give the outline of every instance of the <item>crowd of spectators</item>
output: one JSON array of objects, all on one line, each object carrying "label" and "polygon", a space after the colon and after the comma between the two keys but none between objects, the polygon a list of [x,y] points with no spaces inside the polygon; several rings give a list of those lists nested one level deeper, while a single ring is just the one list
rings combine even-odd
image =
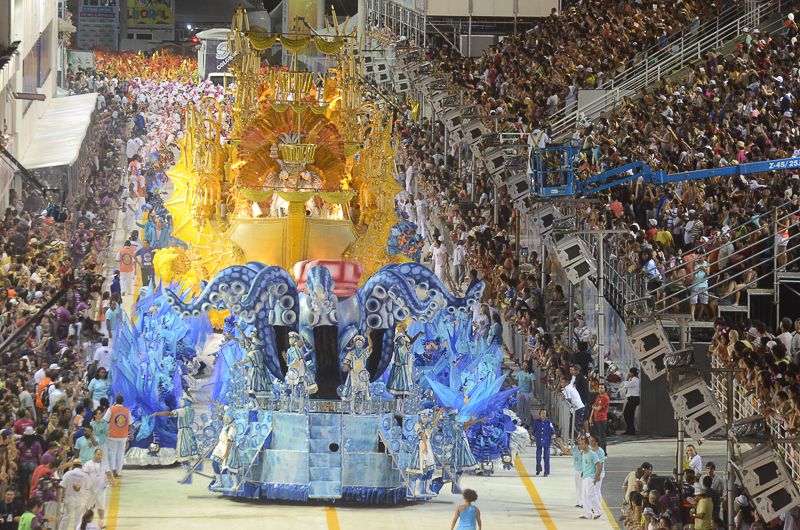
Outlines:
[{"label": "crowd of spectators", "polygon": [[[134,114],[125,101],[125,84],[97,73],[70,73],[67,82],[72,93],[97,92],[99,97],[87,140],[88,152],[78,163],[76,179],[52,182],[61,189],[47,198],[33,192],[23,196],[11,191],[0,231],[1,260],[0,275],[0,340],[5,345],[0,360],[0,493],[4,495],[2,523],[15,526],[21,518],[29,528],[74,528],[84,515],[84,501],[100,494],[110,483],[102,463],[91,463],[96,449],[104,449],[109,429],[106,413],[109,408],[111,351],[108,338],[123,319],[118,289],[112,294],[113,276],[107,266],[116,251],[111,248],[116,219],[128,195],[123,190],[125,139]],[[105,506],[97,505],[101,517]],[[92,465],[101,471],[92,475]],[[95,516],[86,514],[87,524]]]},{"label": "crowd of spectators", "polygon": [[[658,186],[637,180],[600,195],[601,207],[577,205],[577,213],[587,229],[624,229],[628,234],[611,237],[607,257],[620,274],[658,300],[657,310],[689,314],[696,319],[713,320],[721,307],[747,303],[747,288],[769,285],[774,270],[797,270],[797,216],[800,174],[786,171],[709,179]],[[797,155],[795,113],[798,76],[796,26],[792,15],[785,20],[785,30],[771,36],[754,30],[729,54],[711,52],[691,66],[686,77],[668,80],[625,100],[618,110],[581,126],[572,137],[581,148],[581,161],[577,173],[580,179],[638,159],[667,172],[698,170]],[[423,192],[424,211],[434,211],[455,246],[463,238],[473,265],[490,286],[486,294],[529,334],[546,325],[541,312],[541,298],[546,295],[558,300],[554,284],[542,285],[542,270],[552,272],[551,256],[542,264],[536,252],[522,256],[513,236],[519,216],[502,188],[496,190],[486,173],[465,171],[470,150],[452,140],[446,153],[442,123],[424,121],[404,124],[402,132],[408,151],[404,166],[407,187]],[[586,2],[549,18],[532,31],[509,37],[476,60],[461,58],[446,45],[428,48],[428,58],[466,89],[496,117],[485,122],[509,130],[546,134],[546,119],[539,113],[527,114],[523,107],[538,108],[537,98],[550,97],[518,67],[540,52],[540,47],[514,46],[515,39],[531,39],[546,32],[548,45],[565,48],[563,52],[544,56],[558,60],[546,67],[558,70],[566,59],[576,57],[566,49],[581,40],[560,25],[593,23],[595,3]],[[710,6],[676,4],[674,13],[659,9],[657,17],[706,17]],[[560,90],[586,87],[579,82],[561,83]],[[606,53],[587,54],[585,61],[605,59]],[[649,13],[640,13],[643,27],[654,17]],[[551,74],[547,82],[564,78]],[[596,39],[596,46],[604,46],[605,39]],[[505,98],[497,108],[495,97]]]},{"label": "crowd of spectators", "polygon": [[696,31],[701,21],[709,19],[733,5],[733,1],[711,2],[684,0],[673,2],[609,2],[601,0],[581,0],[559,12],[555,10],[529,30],[504,37],[502,43],[474,59],[464,59],[454,48],[443,46],[429,50],[429,57],[448,71],[453,82],[467,89],[474,103],[482,108],[520,123],[538,124],[563,106],[575,103],[578,90],[604,88],[615,73],[643,59],[645,51],[655,46],[666,47],[668,37],[682,30]]},{"label": "crowd of spectators", "polygon": [[[711,353],[723,365],[743,368],[735,383],[750,394],[762,412],[779,418],[786,433],[800,432],[800,336],[796,322],[783,318],[773,337],[762,323],[746,319],[731,324],[720,318],[720,308],[747,304],[747,289],[772,286],[774,270],[798,271],[798,210],[800,210],[800,173],[791,170],[656,185],[637,180],[593,197],[598,200],[570,205],[587,229],[617,229],[625,232],[608,239],[608,261],[629,281],[653,297],[655,310],[669,313],[688,313],[693,319],[714,320],[717,326]],[[800,93],[798,30],[793,15],[785,18],[783,30],[769,34],[753,29],[728,52],[711,51],[680,75],[668,78],[625,100],[615,111],[581,123],[571,138],[580,148],[579,179],[641,159],[653,168],[671,173],[730,166],[800,155],[797,94]],[[410,197],[403,206],[413,221],[435,227],[430,239],[449,238],[453,248],[466,247],[466,270],[472,270],[488,284],[484,301],[530,341],[524,359],[546,368],[549,381],[582,389],[581,404],[589,404],[593,365],[581,367],[581,359],[593,363],[593,332],[585,327],[580,310],[572,323],[573,336],[566,335],[564,291],[556,280],[555,266],[550,255],[544,261],[532,250],[526,255],[515,232],[519,214],[502,187],[496,188],[488,175],[465,162],[472,158],[466,146],[451,141],[446,152],[442,122],[407,118],[400,127],[405,149],[401,165]],[[463,88],[484,113],[484,123],[498,131],[526,133],[547,144],[547,117],[562,103],[576,97],[576,90],[598,87],[648,42],[634,32],[609,31],[619,38],[592,38],[626,20],[612,12],[602,21],[594,12],[596,2],[581,2],[573,10],[553,15],[534,30],[504,39],[477,59],[462,58],[447,45],[433,45],[426,52],[437,70],[447,72],[452,84]],[[665,515],[661,500],[677,489],[638,494],[639,514],[627,515],[628,528],[673,528],[693,507],[684,507],[682,515]],[[650,39],[661,40],[663,33],[652,26],[670,16],[672,29],[698,22],[718,6],[690,2],[635,17]],[[697,528],[714,528],[713,518],[706,520],[708,495],[699,472],[685,496],[695,498],[703,520]],[[759,520],[746,497],[737,497],[737,523],[740,527],[767,525]],[[574,53],[591,45],[596,53]],[[636,9],[622,2],[615,8]],[[555,309],[556,319],[543,310]]]}]

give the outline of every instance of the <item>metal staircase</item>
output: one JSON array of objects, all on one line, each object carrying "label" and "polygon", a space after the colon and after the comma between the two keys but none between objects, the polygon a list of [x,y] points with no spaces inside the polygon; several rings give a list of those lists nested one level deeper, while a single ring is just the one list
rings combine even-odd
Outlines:
[{"label": "metal staircase", "polygon": [[[642,90],[666,77],[671,76],[698,61],[702,60],[705,55],[741,38],[746,30],[757,28],[773,30],[781,27],[780,13],[791,7],[787,0],[769,0],[761,3],[744,2],[736,5],[723,12],[716,18],[697,26],[691,25],[671,38],[665,46],[655,46],[644,52],[645,59],[633,59],[626,69],[616,74],[597,91],[599,97],[584,105],[579,105],[580,97],[569,106],[561,108],[549,117],[552,138],[559,139],[569,136],[580,122],[590,121],[599,116],[601,112],[610,112],[622,103],[624,98],[634,96]],[[764,24],[777,19],[776,23],[765,28]]]},{"label": "metal staircase", "polygon": [[[792,218],[800,211],[790,200],[759,216],[766,223],[758,225],[751,219],[729,231],[734,251],[726,257],[720,258],[718,249],[704,250],[699,246],[689,250],[682,255],[681,263],[663,271],[667,277],[675,276],[690,263],[695,266],[704,261],[708,264],[708,297],[719,306],[719,316],[723,316],[732,321],[738,320],[742,315],[755,317],[774,327],[778,319],[779,291],[777,287],[781,281],[793,281],[799,274],[789,271],[797,266],[800,256],[792,257],[787,253],[783,264],[775,242],[783,227],[788,227]],[[665,327],[675,327],[676,315],[686,315],[688,305],[693,294],[691,286],[687,286],[682,278],[678,277],[669,281],[657,290],[645,290],[644,297],[654,302],[652,316],[660,320]],[[723,304],[718,292],[730,281],[736,281],[740,305]],[[756,297],[769,296],[774,310],[764,313],[763,304],[757,304]],[[789,233],[786,242],[788,248],[798,241],[800,233]],[[701,323],[689,321],[689,327],[703,327]],[[667,293],[658,298],[658,292]]]},{"label": "metal staircase", "polygon": [[342,497],[342,414],[314,413],[308,415],[309,429],[309,498],[326,499],[337,499]]}]

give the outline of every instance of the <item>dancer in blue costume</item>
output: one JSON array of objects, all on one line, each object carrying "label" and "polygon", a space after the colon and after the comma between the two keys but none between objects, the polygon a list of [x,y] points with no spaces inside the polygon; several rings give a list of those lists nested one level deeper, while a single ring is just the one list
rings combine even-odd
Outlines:
[{"label": "dancer in blue costume", "polygon": [[242,332],[243,340],[231,335],[225,337],[238,343],[246,353],[245,358],[235,363],[231,366],[250,364],[251,368],[249,376],[249,393],[251,397],[260,394],[271,392],[272,388],[272,384],[269,378],[269,371],[265,363],[259,350],[259,341],[255,334],[255,328],[246,333]]},{"label": "dancer in blue costume", "polygon": [[394,349],[392,362],[386,388],[396,399],[396,408],[398,412],[402,412],[404,397],[410,395],[413,384],[413,364],[414,356],[411,348],[414,343],[424,332],[420,331],[414,337],[410,337],[406,331],[406,327],[404,323],[399,323],[396,328],[396,333],[394,341]]},{"label": "dancer in blue costume", "polygon": [[236,444],[237,428],[229,412],[226,409],[223,413],[223,425],[219,435],[218,441],[212,452],[212,462],[215,479],[209,488],[213,490],[222,488],[222,472],[227,471],[232,475],[233,483],[232,490],[237,490],[240,479],[242,465],[239,450]]},{"label": "dancer in blue costume", "polygon": [[460,486],[460,479],[463,472],[477,469],[479,465],[469,445],[466,432],[471,425],[484,421],[486,418],[472,419],[466,422],[460,422],[458,415],[458,411],[452,410],[448,413],[453,416],[449,424],[450,428],[452,429],[453,445],[450,456],[450,471],[452,474],[452,493],[461,493]]},{"label": "dancer in blue costume", "polygon": [[151,417],[160,416],[171,416],[177,418],[177,461],[182,463],[194,460],[200,455],[197,442],[193,429],[194,420],[195,414],[191,398],[187,397],[184,398],[182,407],[175,410],[157,412],[150,415]]},{"label": "dancer in blue costume", "polygon": [[431,478],[436,465],[436,459],[431,442],[431,438],[446,409],[440,408],[434,416],[432,409],[424,409],[419,412],[418,420],[414,425],[414,431],[418,437],[418,441],[411,454],[408,469],[415,483],[414,496],[419,496],[427,493],[427,482]]}]

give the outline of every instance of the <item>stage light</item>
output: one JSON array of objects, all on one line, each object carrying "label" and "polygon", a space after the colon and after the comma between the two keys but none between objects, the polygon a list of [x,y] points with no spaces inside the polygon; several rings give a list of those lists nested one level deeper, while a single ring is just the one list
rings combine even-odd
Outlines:
[{"label": "stage light", "polygon": [[664,358],[664,364],[668,370],[674,370],[686,368],[689,368],[695,365],[695,357],[693,348],[689,348],[668,354]]}]

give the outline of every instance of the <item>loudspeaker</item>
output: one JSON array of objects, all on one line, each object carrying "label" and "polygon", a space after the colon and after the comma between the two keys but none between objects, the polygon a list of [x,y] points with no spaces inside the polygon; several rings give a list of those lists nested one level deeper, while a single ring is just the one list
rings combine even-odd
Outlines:
[{"label": "loudspeaker", "polygon": [[718,401],[714,396],[705,381],[699,376],[691,376],[679,384],[670,394],[670,399],[675,410],[679,418],[687,418],[691,416],[707,405],[717,405]]},{"label": "loudspeaker", "polygon": [[462,125],[461,130],[463,138],[466,139],[467,143],[471,145],[477,145],[477,144],[485,134],[488,134],[488,129],[484,126],[480,120],[474,120],[463,126]]},{"label": "loudspeaker", "polygon": [[505,159],[505,155],[502,149],[498,148],[487,150],[484,154],[484,164],[490,175],[496,174],[504,169]]},{"label": "loudspeaker", "polygon": [[560,239],[554,246],[557,257],[562,266],[580,259],[589,260],[593,261],[589,247],[581,238],[575,235],[570,235]]},{"label": "loudspeaker", "polygon": [[462,111],[459,107],[454,109],[449,109],[444,113],[443,122],[448,131],[452,134],[461,127],[462,121]]},{"label": "loudspeaker", "polygon": [[684,425],[686,433],[698,442],[721,429],[725,428],[725,421],[719,407],[714,403],[701,408],[696,413],[689,417],[685,418]]},{"label": "loudspeaker", "polygon": [[665,358],[669,352],[661,352],[639,360],[641,369],[652,381],[667,373],[667,368],[665,364]]},{"label": "loudspeaker", "polygon": [[771,488],[776,484],[786,481],[791,481],[791,476],[781,457],[770,444],[764,443],[742,454],[740,460],[734,464],[743,486],[751,495]]},{"label": "loudspeaker", "polygon": [[594,260],[590,261],[584,260],[578,260],[564,267],[563,268],[568,280],[574,285],[580,284],[585,279],[596,274],[596,269],[594,265]]},{"label": "loudspeaker", "polygon": [[673,349],[661,324],[655,320],[649,320],[633,327],[629,336],[630,341],[636,355],[640,361],[644,359],[660,353],[672,353]]},{"label": "loudspeaker", "polygon": [[755,495],[751,494],[751,498],[754,504],[756,509],[764,521],[769,521],[797,506],[800,505],[800,494],[795,484],[789,480],[775,485],[771,488]]},{"label": "loudspeaker", "polygon": [[506,184],[509,195],[513,203],[519,200],[523,200],[530,195],[530,180],[526,172],[522,171],[514,174],[506,180]]},{"label": "loudspeaker", "polygon": [[584,279],[596,273],[596,261],[592,258],[588,245],[577,236],[571,235],[560,239],[554,247],[558,259],[567,276],[571,283],[576,284],[580,283]]},{"label": "loudspeaker", "polygon": [[556,207],[551,204],[547,204],[547,205],[536,208],[532,215],[538,232],[543,237],[547,237],[553,229],[556,220],[561,218],[562,214]]}]

